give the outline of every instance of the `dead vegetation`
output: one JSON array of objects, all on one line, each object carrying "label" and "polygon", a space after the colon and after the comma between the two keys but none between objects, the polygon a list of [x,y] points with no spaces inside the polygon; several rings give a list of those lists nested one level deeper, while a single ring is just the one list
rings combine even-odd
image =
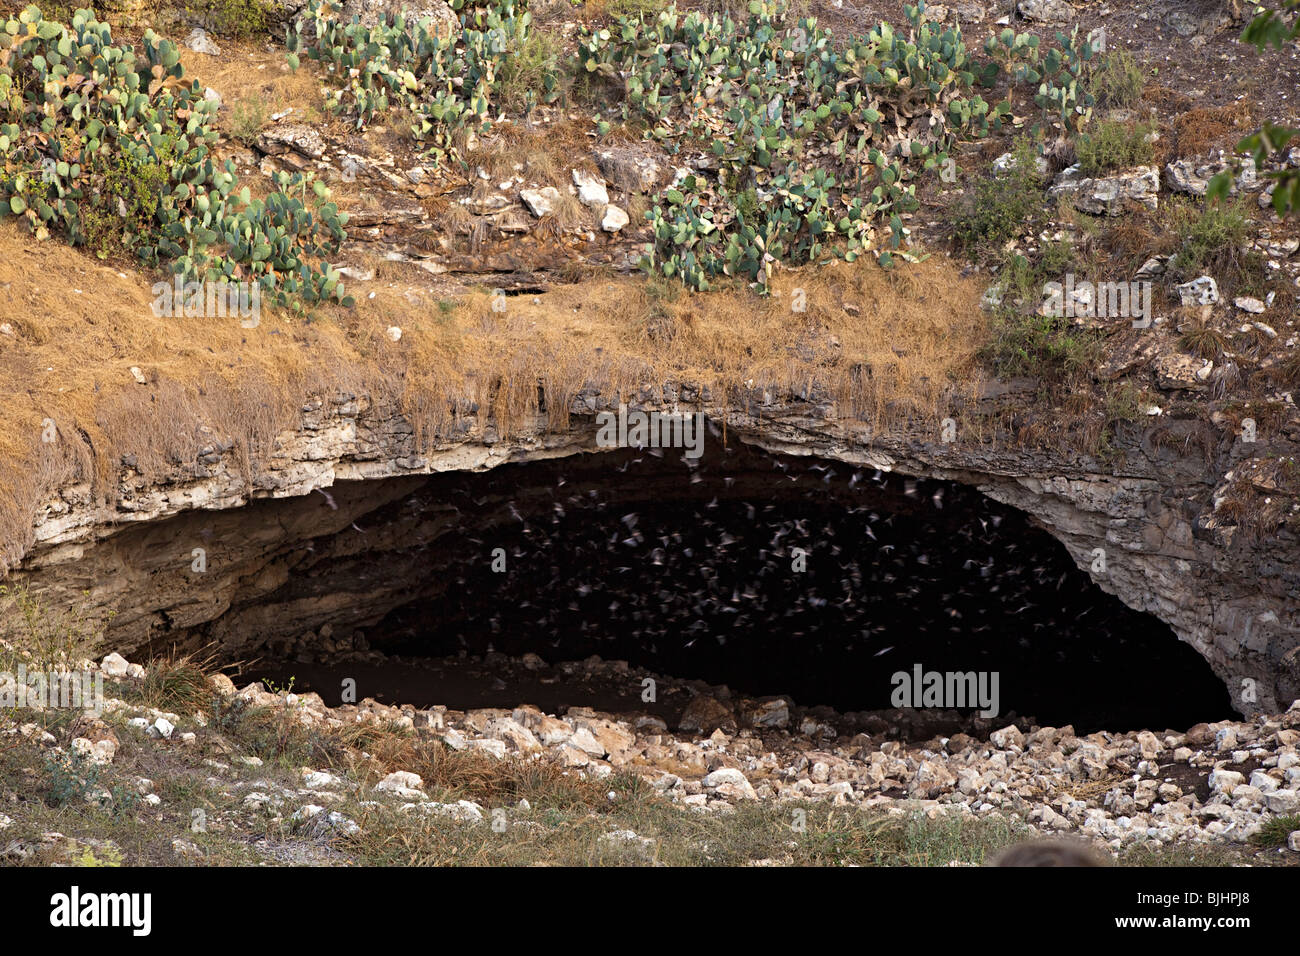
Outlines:
[{"label": "dead vegetation", "polygon": [[[243,329],[239,320],[154,316],[152,284],[167,277],[121,271],[58,243],[34,243],[13,224],[0,225],[0,286],[14,334],[0,336],[0,486],[11,491],[0,504],[0,537],[8,544],[2,560],[11,565],[32,541],[32,516],[56,489],[86,481],[94,497],[112,498],[123,463],[146,479],[161,477],[218,442],[231,441],[247,474],[251,459],[269,452],[279,431],[297,426],[305,400],[349,391],[402,407],[415,421],[422,448],[450,435],[454,421],[468,415],[482,428],[491,419],[503,435],[536,426],[539,413],[551,428],[567,426],[571,402],[582,389],[593,388],[611,400],[646,385],[680,382],[711,389],[719,401],[738,400],[756,390],[834,398],[843,410],[885,426],[934,412],[955,387],[970,388],[974,356],[987,333],[976,280],[962,280],[944,260],[936,259],[888,273],[867,262],[782,274],[770,299],[741,288],[669,300],[641,278],[592,279],[538,296],[496,297],[486,289],[456,302],[383,276],[350,287],[360,304],[353,312],[335,308],[307,318],[263,311],[259,327]],[[666,338],[648,334],[652,314],[673,331]],[[404,330],[396,343],[385,332],[391,325]]]},{"label": "dead vegetation", "polygon": [[1251,131],[1253,124],[1251,105],[1243,100],[1223,106],[1191,108],[1177,116],[1172,122],[1173,132],[1172,158],[1179,159],[1205,155],[1215,148],[1223,148],[1230,152],[1237,141]]}]

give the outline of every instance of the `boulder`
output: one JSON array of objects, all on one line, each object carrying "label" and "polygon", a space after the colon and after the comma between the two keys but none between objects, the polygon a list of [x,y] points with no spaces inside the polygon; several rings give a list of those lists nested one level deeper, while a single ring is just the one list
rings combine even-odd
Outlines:
[{"label": "boulder", "polygon": [[[1165,166],[1165,182],[1171,190],[1198,196],[1206,196],[1210,180],[1215,176],[1229,169],[1231,164],[1223,157],[1215,158],[1187,158],[1174,161]],[[1232,184],[1231,191],[1234,195],[1240,188],[1249,188],[1257,184],[1258,179],[1252,162],[1246,161]]]},{"label": "boulder", "polygon": [[1062,24],[1069,23],[1075,16],[1074,8],[1065,0],[1020,0],[1017,8],[1019,12],[1026,20],[1056,24]]},{"label": "boulder", "polygon": [[560,198],[558,190],[552,186],[548,186],[538,189],[522,189],[518,196],[531,214],[538,218],[553,214]]},{"label": "boulder", "polygon": [[194,28],[184,41],[186,47],[193,52],[209,56],[218,56],[222,53],[220,48],[202,28]]},{"label": "boulder", "polygon": [[597,165],[606,180],[625,192],[651,193],[656,189],[664,174],[663,167],[650,151],[650,147],[645,144],[615,146],[599,150],[595,155]]},{"label": "boulder", "polygon": [[1219,302],[1220,296],[1218,286],[1214,278],[1207,275],[1203,275],[1193,280],[1176,286],[1182,306],[1196,306],[1213,305]]},{"label": "boulder", "polygon": [[1068,196],[1076,208],[1083,212],[1116,216],[1123,214],[1128,200],[1152,210],[1157,209],[1161,177],[1154,166],[1141,166],[1109,176],[1083,177],[1077,163],[1063,171],[1048,192],[1053,196]]},{"label": "boulder", "polygon": [[627,213],[617,206],[611,204],[606,206],[604,215],[601,222],[601,229],[610,233],[616,233],[629,224],[629,217]]},{"label": "boulder", "polygon": [[679,729],[685,732],[708,734],[719,728],[725,729],[730,727],[732,732],[737,728],[734,713],[730,707],[710,696],[701,695],[696,697],[688,704],[679,722]]},{"label": "boulder", "polygon": [[126,677],[128,673],[129,664],[122,656],[114,652],[103,658],[100,666],[102,671],[106,677],[118,679]]},{"label": "boulder", "polygon": [[592,208],[603,209],[609,204],[609,195],[603,179],[585,170],[575,169],[572,173],[573,184],[577,187],[579,200],[582,204]]}]

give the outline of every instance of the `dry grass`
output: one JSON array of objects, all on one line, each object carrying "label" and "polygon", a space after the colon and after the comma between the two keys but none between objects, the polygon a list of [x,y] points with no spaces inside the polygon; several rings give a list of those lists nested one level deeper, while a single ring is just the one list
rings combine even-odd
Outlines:
[{"label": "dry grass", "polygon": [[[114,484],[122,454],[133,454],[139,472],[156,475],[178,462],[188,462],[218,435],[233,436],[245,456],[268,448],[276,432],[297,423],[297,403],[307,393],[363,383],[358,364],[346,360],[346,344],[336,327],[265,318],[260,330],[244,330],[238,321],[154,317],[150,287],[163,276],[121,271],[56,242],[35,243],[23,228],[8,221],[0,227],[0,294],[18,334],[0,337],[0,392],[4,407],[0,432],[0,514],[1,564],[10,564],[32,539],[32,518],[36,505],[57,488],[84,481],[102,495]],[[129,369],[138,366],[149,384],[137,385]],[[54,441],[42,441],[49,424],[54,428]]]},{"label": "dry grass", "polygon": [[[946,405],[949,389],[966,378],[987,330],[976,281],[959,279],[951,263],[938,258],[888,274],[867,261],[779,275],[768,300],[743,289],[665,299],[641,278],[593,279],[535,297],[507,297],[504,312],[494,311],[491,292],[472,293],[453,310],[440,305],[443,297],[400,278],[349,284],[360,304],[356,310],[325,309],[312,322],[264,310],[259,328],[243,329],[237,319],[155,318],[150,287],[162,278],[105,265],[57,242],[36,243],[14,223],[0,224],[0,291],[16,335],[0,337],[0,560],[10,567],[33,542],[33,516],[55,490],[83,482],[96,498],[113,501],[124,454],[146,481],[172,472],[219,438],[233,442],[243,466],[271,450],[277,433],[297,426],[303,401],[345,390],[396,404],[412,417],[422,449],[450,433],[453,420],[475,405],[480,427],[491,418],[503,435],[534,428],[540,413],[550,429],[567,426],[570,403],[582,388],[593,387],[613,399],[646,384],[679,381],[710,387],[722,402],[748,388],[803,394],[820,389],[840,402],[839,414],[864,416],[883,427]],[[648,329],[652,312],[673,331],[670,337],[651,338]],[[791,293],[800,286],[806,293],[807,312],[791,311]],[[42,442],[44,421],[53,421],[58,440]],[[383,331],[392,324],[404,330],[396,344]],[[140,368],[147,384],[135,383],[132,366]]]},{"label": "dry grass", "polygon": [[1191,108],[1194,101],[1184,93],[1166,86],[1158,84],[1148,84],[1143,91],[1141,99],[1167,113],[1172,112],[1180,112]]},{"label": "dry grass", "polygon": [[1191,322],[1182,332],[1181,342],[1184,349],[1198,358],[1218,362],[1230,344],[1226,335],[1207,321],[1198,317]]},{"label": "dry grass", "polygon": [[[409,361],[407,409],[417,417],[427,438],[438,435],[451,418],[422,402],[430,393],[480,405],[480,418],[508,422],[539,413],[535,381],[543,385],[549,427],[566,427],[570,402],[579,389],[594,384],[604,395],[625,395],[643,383],[673,381],[696,383],[724,396],[738,388],[769,388],[779,393],[823,388],[839,401],[843,414],[863,414],[878,422],[911,414],[929,415],[942,404],[951,381],[967,371],[986,330],[975,283],[957,279],[949,266],[934,260],[890,275],[869,264],[844,264],[780,277],[770,300],[745,291],[725,291],[703,296],[679,295],[669,301],[641,278],[593,280],[557,289],[540,298],[523,296],[504,299],[505,312],[493,311],[493,296],[485,291],[469,296],[449,321],[432,325],[415,319],[413,333],[394,346],[371,328],[369,345],[381,363]],[[378,292],[366,311],[380,311],[405,329],[413,311],[427,314],[430,302],[413,305],[407,295]],[[654,314],[671,327],[671,335],[650,336],[648,318]],[[791,311],[794,289],[803,288],[808,311]]]},{"label": "dry grass", "polygon": [[214,670],[215,657],[209,653],[194,654],[174,654],[152,660],[147,667],[140,694],[145,704],[156,709],[189,715],[210,709],[216,693],[207,674]]},{"label": "dry grass", "polygon": [[570,183],[569,171],[576,168],[596,172],[597,168],[590,155],[595,140],[589,125],[573,120],[560,120],[545,125],[532,127],[517,122],[504,122],[494,127],[491,134],[479,140],[478,146],[467,154],[466,160],[471,167],[482,167],[488,174],[491,182],[519,174],[515,166],[521,166],[523,176],[541,186],[552,185],[566,193]]},{"label": "dry grass", "polygon": [[1239,138],[1251,131],[1251,114],[1249,104],[1242,101],[1223,106],[1210,108],[1194,108],[1183,113],[1173,121],[1174,139],[1172,157],[1180,159],[1207,154],[1211,149],[1221,147],[1230,150]]},{"label": "dry grass", "polygon": [[538,227],[545,234],[549,233],[557,238],[561,235],[589,225],[592,217],[577,198],[569,193],[567,189],[561,188],[552,212],[543,218]]},{"label": "dry grass", "polygon": [[222,97],[221,124],[229,124],[232,105],[240,101],[255,101],[265,104],[268,116],[292,107],[293,111],[285,122],[308,122],[316,125],[326,120],[322,110],[321,79],[316,65],[305,57],[298,71],[289,71],[283,46],[264,43],[222,40],[222,55],[215,57],[195,53],[182,45],[180,49],[185,76],[217,91]]},{"label": "dry grass", "polygon": [[540,809],[570,810],[600,808],[606,805],[608,787],[595,777],[583,777],[548,759],[524,758],[503,760],[482,752],[456,752],[438,740],[423,736],[393,733],[382,728],[361,724],[343,728],[339,733],[341,745],[349,751],[365,751],[372,759],[348,769],[362,779],[373,783],[394,771],[409,771],[421,777],[424,789],[435,798],[469,799],[487,806],[514,805],[522,798]]},{"label": "dry grass", "polygon": [[1157,255],[1167,255],[1176,250],[1176,239],[1171,233],[1157,230],[1149,215],[1135,215],[1125,218],[1108,228],[1100,241],[1113,258],[1121,267],[1126,275],[1132,275],[1150,258]]},{"label": "dry grass", "polygon": [[1293,389],[1300,387],[1300,353],[1293,352],[1270,369],[1270,377],[1282,387]]}]

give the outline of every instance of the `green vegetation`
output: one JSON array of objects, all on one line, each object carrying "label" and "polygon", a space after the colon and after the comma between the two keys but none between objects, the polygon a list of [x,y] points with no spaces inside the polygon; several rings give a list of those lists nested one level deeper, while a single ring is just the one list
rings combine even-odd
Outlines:
[{"label": "green vegetation", "polygon": [[120,850],[111,845],[101,848],[98,853],[92,846],[86,845],[71,859],[71,865],[79,867],[120,867],[122,863],[122,856]]},{"label": "green vegetation", "polygon": [[[49,782],[45,797],[47,804],[55,808],[93,803],[110,809],[114,815],[126,815],[136,806],[137,798],[129,783],[100,780],[108,773],[105,769],[83,753],[71,749],[61,754],[46,754],[45,767]],[[104,782],[111,783],[111,787],[102,786]]]},{"label": "green vegetation", "polygon": [[557,91],[557,80],[562,49],[558,41],[549,33],[533,30],[522,33],[522,39],[517,38],[508,50],[497,76],[498,100],[504,109],[526,115],[537,105],[537,90],[548,90],[547,100]]},{"label": "green vegetation", "polygon": [[1252,842],[1259,846],[1276,847],[1285,846],[1291,833],[1300,829],[1300,815],[1291,814],[1272,817],[1263,823],[1259,831],[1253,838]]},{"label": "green vegetation", "polygon": [[456,137],[463,132],[487,131],[493,118],[505,105],[530,109],[539,101],[550,102],[558,97],[555,45],[546,40],[531,39],[531,15],[513,0],[503,0],[486,7],[476,7],[463,0],[452,0],[451,7],[459,12],[462,28],[458,36],[440,38],[431,19],[409,24],[403,15],[383,19],[373,27],[338,20],[340,6],[327,0],[313,0],[287,31],[290,65],[297,69],[300,51],[323,64],[336,83],[326,96],[327,110],[350,117],[358,129],[392,109],[406,109],[416,118],[411,133],[428,145],[430,158],[437,162],[461,159]]},{"label": "green vegetation", "polygon": [[1044,297],[1045,283],[1052,281],[1061,282],[1065,272],[1078,268],[1075,251],[1069,241],[1046,243],[1036,262],[1019,253],[1008,254],[999,273],[998,284],[1002,291],[1003,303],[995,308],[991,340],[982,353],[982,359],[1001,377],[1033,377],[1048,385],[1065,383],[1090,371],[1101,356],[1102,336],[1099,331],[1077,328],[1070,317],[1035,314]]},{"label": "green vegetation", "polygon": [[192,0],[184,5],[186,12],[200,18],[211,31],[219,35],[244,39],[252,36],[266,33],[269,27],[268,6],[265,0]]},{"label": "green vegetation", "polygon": [[[959,29],[924,22],[925,4],[905,5],[906,34],[883,22],[865,34],[834,39],[811,17],[794,15],[784,2],[749,1],[744,13],[691,11],[631,1],[611,7],[612,24],[579,29],[576,76],[565,75],[554,40],[534,30],[522,0],[452,0],[460,19],[460,32],[440,37],[431,22],[389,16],[373,27],[341,22],[332,0],[313,0],[288,31],[289,63],[296,68],[301,53],[324,64],[329,74],[326,108],[361,128],[389,111],[414,116],[412,131],[434,162],[461,161],[466,135],[489,130],[494,117],[556,100],[568,89],[583,90],[585,101],[616,103],[594,117],[598,135],[607,136],[618,122],[675,152],[687,147],[713,152],[719,173],[684,176],[664,192],[647,214],[655,238],[642,262],[646,270],[703,290],[719,277],[739,277],[766,291],[775,263],[798,264],[871,253],[887,268],[896,257],[912,258],[902,215],[916,208],[916,179],[948,165],[951,145],[999,130],[1012,105],[1009,99],[990,106],[973,88],[993,85],[1002,69],[1038,88],[1039,107],[1070,131],[1079,131],[1090,118],[1093,96],[1083,88],[1094,48],[1075,31],[1041,55],[1037,39],[1005,31],[985,45],[989,60],[972,57]],[[1008,195],[965,232],[967,241],[994,239],[1006,232],[1010,215],[1028,207],[1027,198]],[[925,127],[910,120],[925,110],[941,120]]]},{"label": "green vegetation", "polygon": [[[1300,0],[1279,0],[1276,6],[1257,5],[1256,14],[1242,33],[1242,40],[1262,51],[1269,46],[1279,49],[1286,43],[1300,36],[1300,17],[1294,16],[1300,9]],[[1300,138],[1300,129],[1266,121],[1259,130],[1236,144],[1235,151],[1250,153],[1258,170],[1272,157],[1284,154],[1292,140]],[[1286,167],[1265,173],[1265,177],[1272,180],[1274,185],[1272,204],[1279,216],[1285,216],[1300,208],[1300,168]],[[1211,181],[1208,198],[1221,199],[1228,196],[1235,173],[1230,170],[1218,175]]]},{"label": "green vegetation", "polygon": [[[774,262],[803,263],[837,254],[851,260],[866,249],[875,252],[884,266],[901,254],[905,233],[899,214],[916,207],[914,178],[947,162],[949,145],[959,136],[979,136],[999,127],[1009,104],[991,108],[981,97],[963,98],[975,80],[975,70],[959,31],[921,23],[924,4],[904,7],[912,29],[907,38],[886,23],[839,45],[811,17],[790,18],[782,5],[753,1],[741,22],[725,14],[681,13],[672,5],[654,17],[618,17],[612,25],[580,34],[580,69],[605,79],[620,98],[623,119],[643,121],[647,135],[675,152],[687,142],[712,151],[722,168],[720,190],[703,176],[688,176],[673,186],[649,214],[656,239],[644,267],[700,290],[715,276],[740,276],[765,288]],[[937,110],[947,123],[905,143],[901,155],[893,156],[888,134],[904,116],[926,107]],[[814,142],[828,147],[829,158],[818,166],[804,160]],[[888,239],[879,244],[873,236],[876,222],[888,224]],[[609,121],[596,117],[603,132]]]},{"label": "green vegetation", "polygon": [[1263,275],[1263,264],[1260,255],[1243,249],[1248,239],[1251,221],[1242,199],[1229,203],[1216,202],[1203,205],[1185,201],[1172,201],[1167,208],[1169,226],[1177,241],[1177,250],[1169,264],[1170,277],[1183,282],[1207,273],[1215,276],[1221,285],[1227,282],[1238,284],[1241,294],[1257,287]]},{"label": "green vegetation", "polygon": [[605,6],[606,11],[611,15],[617,17],[637,17],[644,18],[656,15],[666,5],[660,0],[610,0]]},{"label": "green vegetation", "polygon": [[[985,52],[992,58],[979,75],[982,85],[993,86],[1000,72],[1009,73],[1013,85],[1039,85],[1034,99],[1046,118],[1058,121],[1065,132],[1076,133],[1083,129],[1091,118],[1096,97],[1089,90],[1090,68],[1096,51],[1087,39],[1080,40],[1077,25],[1068,36],[1060,32],[1056,33],[1057,47],[1042,54],[1036,37],[1017,34],[1009,28],[985,39]],[[1044,133],[1044,127],[1041,123],[1031,131],[1036,137]]]},{"label": "green vegetation", "polygon": [[268,121],[268,109],[264,99],[240,99],[232,106],[230,136],[246,145],[252,145]]},{"label": "green vegetation", "polygon": [[1067,271],[1077,270],[1076,253],[1072,243],[1067,239],[1045,243],[1035,263],[1028,256],[1014,252],[1006,256],[998,275],[998,284],[1003,291],[1004,300],[1018,301],[1022,305],[1034,307],[1044,298],[1044,284],[1050,281],[1061,281]]},{"label": "green vegetation", "polygon": [[992,174],[978,182],[954,215],[953,234],[958,243],[967,248],[988,247],[988,253],[999,253],[1003,244],[1021,234],[1044,210],[1043,176],[1039,171],[1038,148],[1028,136],[1021,136],[1016,141],[1008,168],[1001,172]]},{"label": "green vegetation", "polygon": [[1145,78],[1141,67],[1129,52],[1122,50],[1105,55],[1094,69],[1088,86],[1098,106],[1111,109],[1132,109],[1139,104],[1145,84]]},{"label": "green vegetation", "polygon": [[1154,145],[1150,138],[1153,129],[1148,125],[1140,123],[1103,120],[1088,131],[1080,134],[1075,142],[1075,149],[1082,175],[1095,176],[1110,171],[1148,164],[1153,160],[1155,154]]},{"label": "green vegetation", "polygon": [[331,201],[324,184],[301,175],[278,174],[275,194],[254,201],[246,188],[237,193],[233,162],[220,169],[213,161],[215,105],[205,100],[199,83],[186,80],[176,45],[146,30],[140,51],[114,43],[109,26],[96,20],[91,10],[78,10],[69,25],[44,20],[38,8],[30,7],[3,25],[0,44],[0,217],[21,217],[39,240],[59,232],[74,245],[87,245],[104,256],[128,251],[150,266],[169,266],[187,281],[210,279],[257,282],[272,301],[284,305],[333,299],[347,303],[338,274],[323,260],[342,243],[346,218]]},{"label": "green vegetation", "polygon": [[56,808],[71,803],[80,804],[98,787],[99,766],[81,753],[70,751],[63,755],[46,755],[46,768],[49,778],[46,800],[49,805]]},{"label": "green vegetation", "polygon": [[1101,336],[1096,332],[1075,328],[1070,318],[1029,314],[1010,309],[998,310],[993,323],[994,338],[982,356],[1002,378],[1023,376],[1036,378],[1045,383],[1059,383],[1088,372],[1095,367],[1101,353]]},{"label": "green vegetation", "polygon": [[458,826],[432,816],[419,816],[376,807],[357,815],[360,831],[339,843],[360,862],[375,865],[510,865],[705,866],[916,866],[981,865],[997,851],[1025,837],[1026,827],[997,818],[977,819],[950,812],[931,819],[919,812],[897,817],[810,802],[778,804],[743,802],[727,814],[692,812],[672,804],[635,778],[617,775],[606,788],[618,794],[615,803],[605,799],[542,811],[536,809],[537,797],[528,797],[535,809],[525,814],[508,813],[506,831],[496,833],[488,825]]},{"label": "green vegetation", "polygon": [[981,79],[986,86],[994,86],[998,74],[1007,73],[1013,85],[1038,83],[1041,76],[1035,67],[1038,61],[1040,38],[1031,34],[1017,34],[1009,28],[985,38],[984,50],[994,64],[993,68],[987,68]]}]

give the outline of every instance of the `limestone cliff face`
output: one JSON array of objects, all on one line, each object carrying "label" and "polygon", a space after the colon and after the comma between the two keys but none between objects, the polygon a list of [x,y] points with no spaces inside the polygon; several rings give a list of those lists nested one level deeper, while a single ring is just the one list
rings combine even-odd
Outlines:
[{"label": "limestone cliff face", "polygon": [[[489,423],[425,453],[418,452],[412,426],[397,410],[346,394],[306,405],[300,429],[280,434],[273,454],[244,466],[230,443],[215,442],[191,465],[153,483],[130,471],[121,474],[116,501],[95,500],[88,486],[68,487],[44,506],[36,521],[35,540],[20,568],[54,605],[89,601],[106,616],[108,639],[122,651],[199,635],[234,652],[254,648],[285,651],[308,630],[371,625],[410,597],[411,561],[382,561],[385,551],[424,546],[431,562],[440,560],[438,538],[450,524],[454,505],[419,495],[430,474],[451,471],[484,471],[505,464],[595,451],[597,398],[575,400],[570,429],[550,432],[542,420],[515,437],[501,438]],[[1220,451],[1221,467],[1207,467],[1205,457],[1181,458],[1130,435],[1121,464],[1111,468],[1063,453],[1035,452],[917,434],[871,438],[867,426],[838,420],[830,405],[756,397],[747,409],[715,407],[707,395],[699,405],[729,436],[773,452],[810,456],[964,483],[1031,516],[1062,543],[1099,586],[1134,608],[1161,618],[1208,660],[1244,713],[1279,712],[1300,695],[1300,550],[1289,530],[1260,541],[1215,525],[1214,500],[1226,468],[1244,455],[1238,441]],[[521,486],[511,500],[496,503],[503,518],[513,506],[526,512],[542,490]],[[680,396],[670,393],[642,397],[644,408],[669,406]],[[598,477],[600,455],[582,459]]]}]

